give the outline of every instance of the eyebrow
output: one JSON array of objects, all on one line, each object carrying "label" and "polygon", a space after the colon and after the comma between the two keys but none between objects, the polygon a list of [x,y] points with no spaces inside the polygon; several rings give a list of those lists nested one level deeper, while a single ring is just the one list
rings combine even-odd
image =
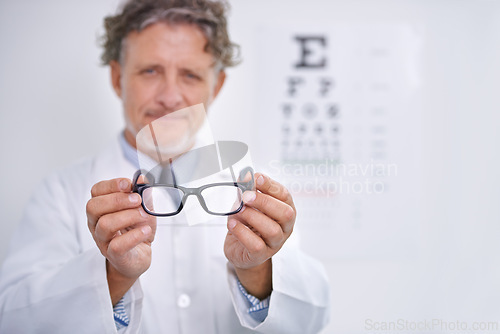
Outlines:
[{"label": "eyebrow", "polygon": [[[211,66],[205,70],[205,69],[197,67],[193,67],[183,66],[179,68],[179,70],[184,71],[186,71],[198,73],[204,73],[209,71],[213,69],[214,67],[215,66]],[[143,62],[145,63],[140,63],[135,65],[134,68],[138,70],[141,69],[150,67],[154,67],[165,68],[164,66],[158,63],[154,62],[149,63],[147,62]]]}]

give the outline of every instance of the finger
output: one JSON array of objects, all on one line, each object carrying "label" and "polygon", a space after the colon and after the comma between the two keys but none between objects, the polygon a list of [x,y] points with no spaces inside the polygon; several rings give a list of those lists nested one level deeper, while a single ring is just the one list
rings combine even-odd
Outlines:
[{"label": "finger", "polygon": [[142,243],[147,241],[153,231],[149,225],[142,225],[144,226],[137,227],[122,234],[116,237],[111,240],[108,246],[108,255],[112,258],[118,258],[124,256],[127,252],[131,250],[138,245]]},{"label": "finger", "polygon": [[281,201],[286,203],[292,207],[295,208],[292,197],[287,188],[271,178],[260,173],[255,173],[256,181],[256,189],[277,199]]},{"label": "finger", "polygon": [[130,209],[104,215],[99,219],[95,229],[94,236],[96,240],[102,243],[108,243],[116,235],[118,231],[134,226],[143,225],[147,224],[148,220],[148,216],[141,207],[134,209]]},{"label": "finger", "polygon": [[115,179],[102,181],[97,183],[92,187],[91,192],[91,197],[95,197],[104,195],[119,192],[131,192],[131,180],[126,178],[117,178]]},{"label": "finger", "polygon": [[286,203],[266,194],[252,191],[247,191],[243,194],[242,199],[246,206],[252,207],[260,211],[272,219],[276,221],[285,228],[291,222],[293,223],[295,219],[296,214],[294,208]]},{"label": "finger", "polygon": [[246,208],[233,218],[254,229],[257,235],[262,237],[262,238],[269,247],[273,249],[279,249],[282,245],[286,239],[285,233],[281,225],[267,216],[263,213],[256,210],[250,207]]},{"label": "finger", "polygon": [[87,203],[86,211],[89,225],[89,229],[93,232],[96,224],[100,217],[104,215],[128,209],[139,207],[141,203],[141,195],[134,193],[111,193],[90,199]]},{"label": "finger", "polygon": [[252,180],[252,172],[248,171],[243,175],[242,176],[242,172],[240,175],[238,179],[238,182],[248,182]]},{"label": "finger", "polygon": [[263,239],[255,234],[249,227],[245,225],[240,221],[233,217],[228,219],[228,224],[227,222],[228,229],[245,248],[251,253],[255,255],[265,255],[267,250],[267,246]]},{"label": "finger", "polygon": [[137,183],[140,184],[145,184],[149,183],[149,182],[146,176],[144,175],[140,175],[138,178]]}]

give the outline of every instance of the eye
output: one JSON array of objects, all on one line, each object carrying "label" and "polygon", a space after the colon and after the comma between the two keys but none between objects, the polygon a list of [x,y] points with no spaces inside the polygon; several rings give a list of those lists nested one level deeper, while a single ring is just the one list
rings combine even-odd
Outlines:
[{"label": "eye", "polygon": [[149,75],[152,75],[157,73],[157,70],[154,68],[147,68],[143,70],[140,72],[143,74]]},{"label": "eye", "polygon": [[201,81],[201,77],[198,75],[194,73],[190,72],[186,72],[185,75],[185,77],[191,80]]}]

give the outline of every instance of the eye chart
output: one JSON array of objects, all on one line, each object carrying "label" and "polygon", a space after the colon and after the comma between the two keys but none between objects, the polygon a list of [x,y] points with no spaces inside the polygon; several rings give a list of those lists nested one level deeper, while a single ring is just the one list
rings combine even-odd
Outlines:
[{"label": "eye chart", "polygon": [[271,175],[286,185],[293,195],[298,211],[297,228],[300,232],[302,243],[317,251],[317,256],[345,259],[388,258],[411,255],[416,250],[419,215],[418,200],[420,195],[418,165],[421,139],[419,102],[419,35],[412,26],[401,24],[379,24],[344,23],[322,27],[301,28],[296,25],[265,28],[259,35],[259,62],[258,81],[259,117],[267,121],[259,125],[260,138],[259,148],[261,163]]}]

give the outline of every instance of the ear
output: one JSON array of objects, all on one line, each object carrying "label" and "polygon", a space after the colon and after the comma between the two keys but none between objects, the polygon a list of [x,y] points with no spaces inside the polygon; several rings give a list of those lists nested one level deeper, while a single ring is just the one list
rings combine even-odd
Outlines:
[{"label": "ear", "polygon": [[122,69],[120,63],[114,60],[111,60],[109,64],[110,68],[111,82],[114,90],[118,97],[121,98],[122,93],[121,86],[121,73]]},{"label": "ear", "polygon": [[213,97],[212,99],[215,99],[220,91],[225,81],[226,76],[225,71],[221,70],[218,74],[217,79],[214,90]]}]

